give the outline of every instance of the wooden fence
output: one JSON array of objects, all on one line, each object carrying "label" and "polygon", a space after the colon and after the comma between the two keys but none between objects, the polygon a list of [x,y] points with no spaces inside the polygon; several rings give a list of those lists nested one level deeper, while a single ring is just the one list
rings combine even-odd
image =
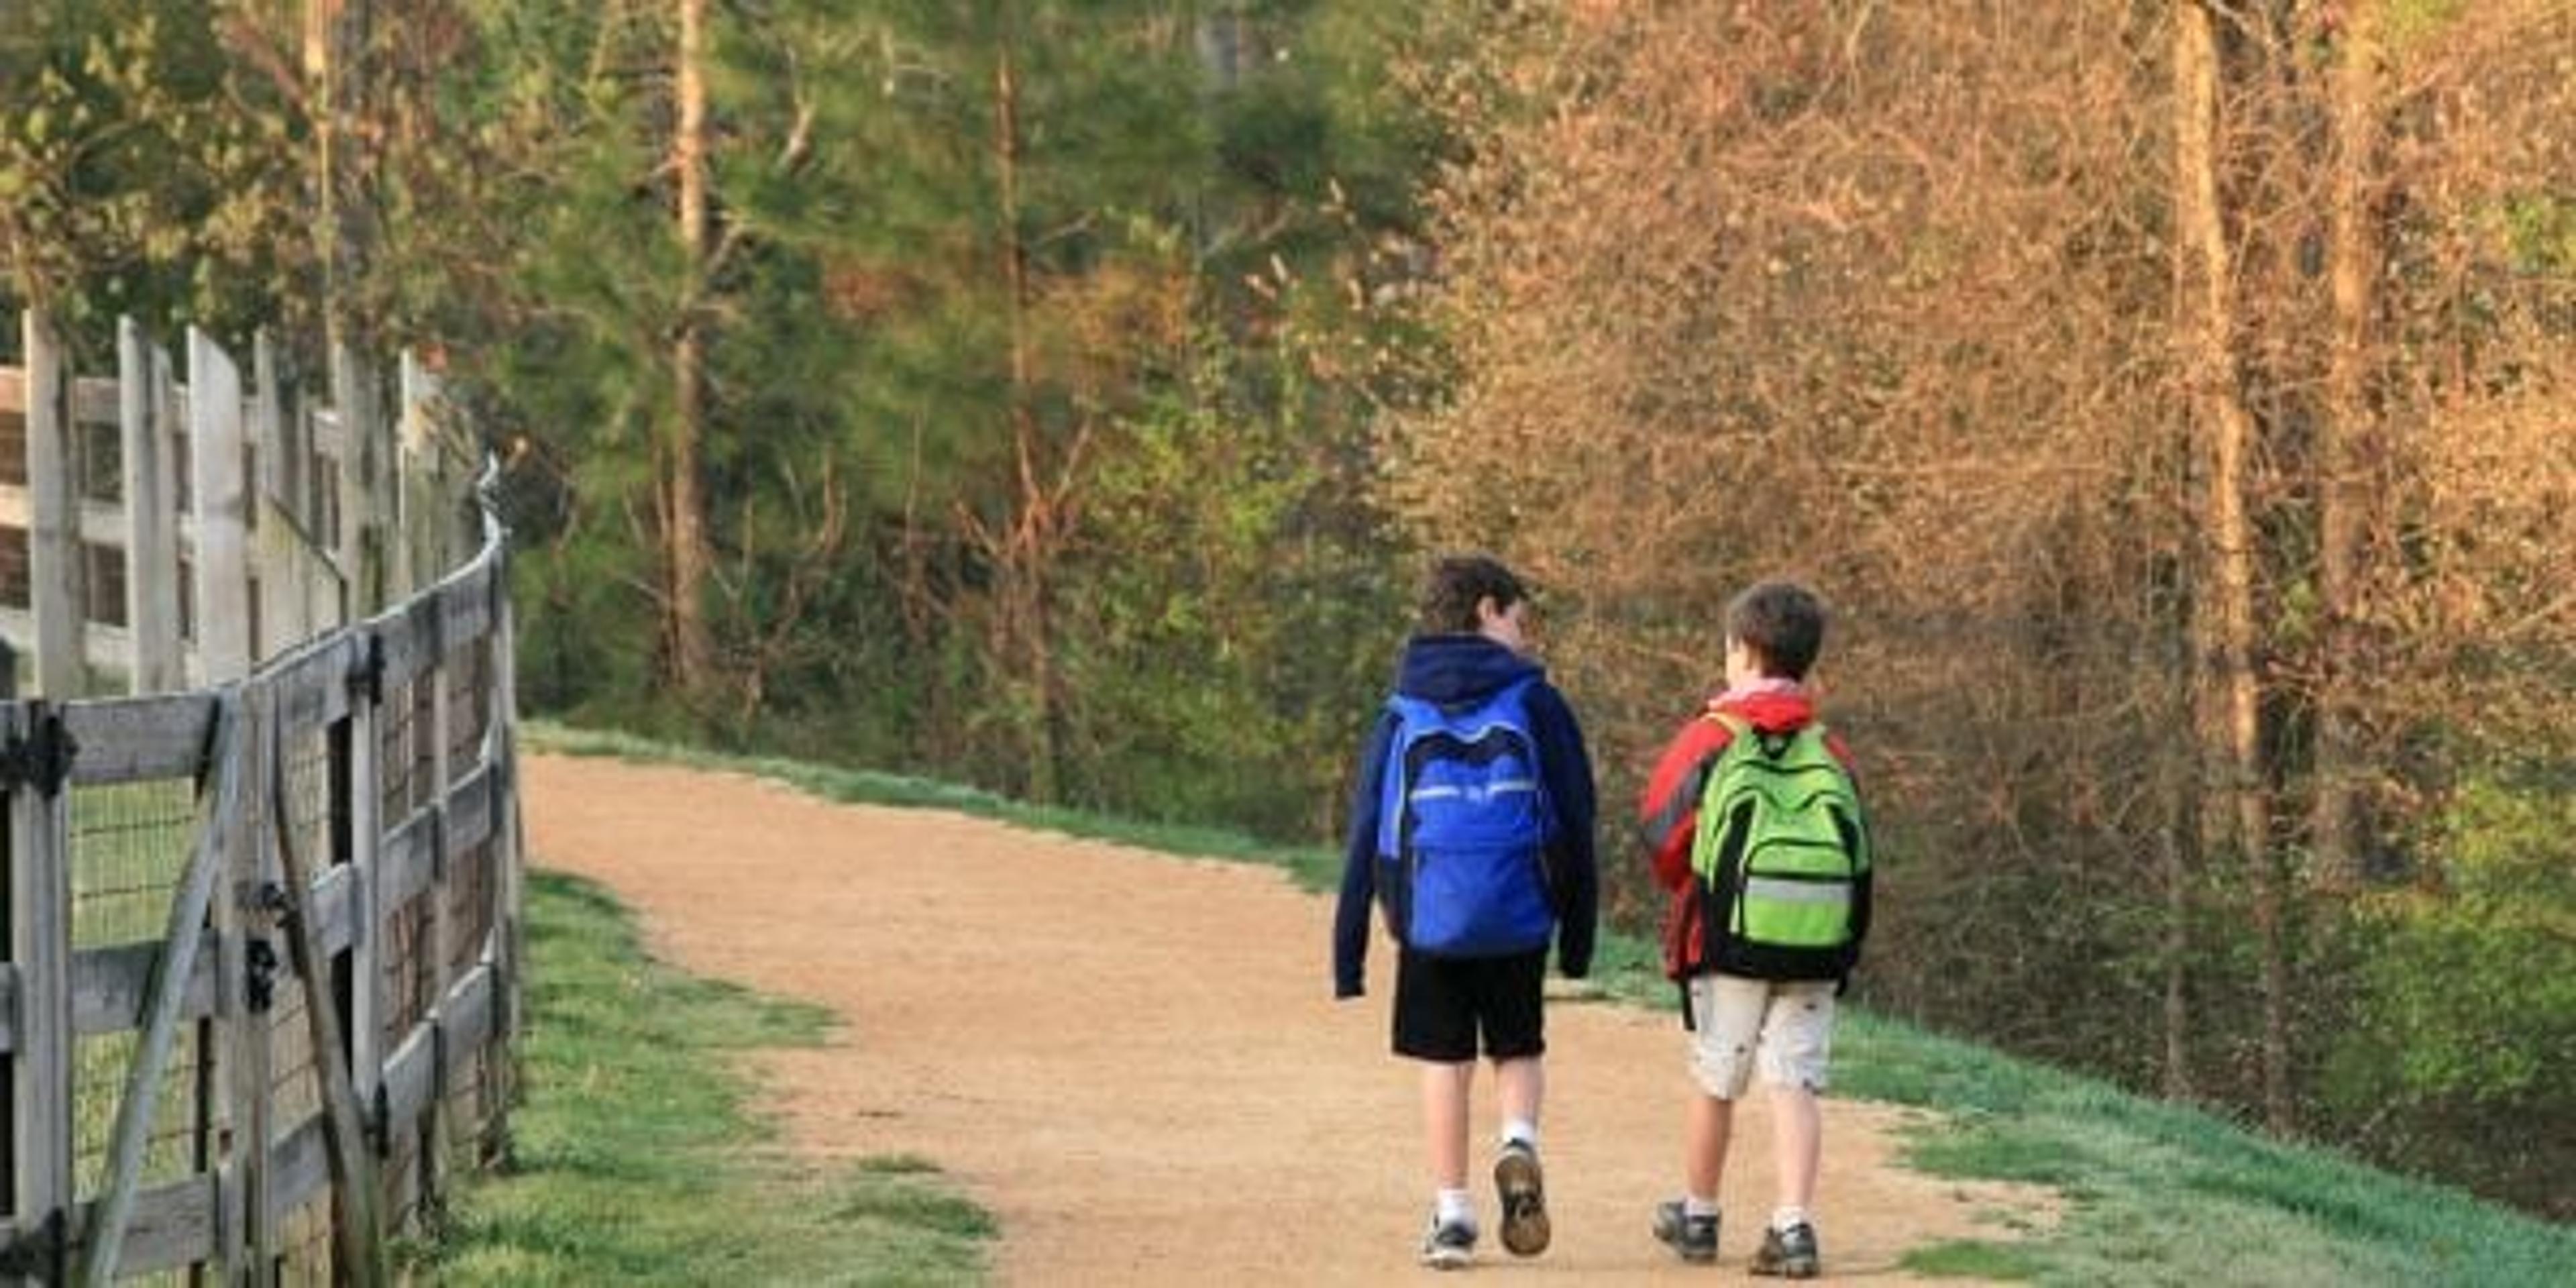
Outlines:
[{"label": "wooden fence", "polygon": [[[173,1282],[376,1282],[385,1278],[385,1236],[437,1205],[450,1168],[494,1155],[506,1141],[521,940],[512,642],[501,530],[448,447],[432,380],[406,361],[393,416],[355,361],[333,361],[334,405],[298,408],[264,344],[247,394],[222,349],[192,333],[184,389],[157,348],[126,327],[117,382],[74,380],[40,323],[28,322],[22,369],[0,368],[0,631],[35,639],[36,699],[0,701],[0,782],[8,879],[0,898],[0,1139],[0,1280],[87,1283],[149,1275]],[[134,696],[78,697],[111,674]]]}]

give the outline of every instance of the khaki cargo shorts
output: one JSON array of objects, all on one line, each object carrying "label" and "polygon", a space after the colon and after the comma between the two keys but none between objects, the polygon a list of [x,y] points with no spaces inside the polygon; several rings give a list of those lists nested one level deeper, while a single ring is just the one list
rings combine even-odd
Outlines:
[{"label": "khaki cargo shorts", "polygon": [[1690,1033],[1689,1065],[1692,1076],[1707,1095],[1731,1101],[1740,1097],[1757,1068],[1766,1085],[1822,1091],[1826,1086],[1837,986],[1833,981],[1776,982],[1705,973],[1688,980],[1695,1029]]}]

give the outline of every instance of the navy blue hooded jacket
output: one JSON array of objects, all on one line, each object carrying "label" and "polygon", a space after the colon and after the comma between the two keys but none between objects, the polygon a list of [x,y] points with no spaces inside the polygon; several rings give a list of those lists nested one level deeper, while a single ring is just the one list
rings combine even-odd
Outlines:
[{"label": "navy blue hooded jacket", "polygon": [[[1558,966],[1566,978],[1581,978],[1588,973],[1593,950],[1598,897],[1598,875],[1594,844],[1596,806],[1593,776],[1582,733],[1573,712],[1538,664],[1481,635],[1429,635],[1412,638],[1400,662],[1397,691],[1444,706],[1474,703],[1529,674],[1539,676],[1526,697],[1532,737],[1557,829],[1548,846],[1549,898],[1555,915]],[[1382,713],[1367,738],[1351,798],[1350,821],[1334,936],[1335,994],[1345,999],[1363,993],[1370,906],[1375,899],[1381,782],[1395,727],[1393,713]]]}]

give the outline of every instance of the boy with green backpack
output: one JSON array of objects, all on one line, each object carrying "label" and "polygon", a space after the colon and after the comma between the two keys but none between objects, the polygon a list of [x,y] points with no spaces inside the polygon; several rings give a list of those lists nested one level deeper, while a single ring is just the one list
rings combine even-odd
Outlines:
[{"label": "boy with green backpack", "polygon": [[1714,1261],[1719,1237],[1718,1190],[1733,1123],[1733,1106],[1757,1071],[1771,1093],[1777,1205],[1749,1268],[1753,1273],[1808,1279],[1821,1271],[1812,1209],[1822,1137],[1817,1093],[1825,1086],[1836,997],[1855,961],[1870,918],[1870,847],[1846,748],[1817,722],[1806,678],[1824,640],[1825,612],[1812,591],[1775,580],[1742,591],[1726,608],[1726,688],[1672,738],[1653,771],[1641,802],[1640,821],[1658,883],[1672,894],[1665,934],[1666,973],[1681,985],[1695,1083],[1686,1119],[1685,1193],[1657,1208],[1654,1234],[1688,1262]]}]

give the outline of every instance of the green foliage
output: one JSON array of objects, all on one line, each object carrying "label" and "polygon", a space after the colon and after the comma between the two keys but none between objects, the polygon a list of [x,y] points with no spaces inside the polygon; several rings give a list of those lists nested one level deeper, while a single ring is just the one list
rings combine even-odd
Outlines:
[{"label": "green foliage", "polygon": [[1259,365],[1234,346],[1203,339],[1188,378],[1126,422],[1100,470],[1085,527],[1099,558],[1081,561],[1063,655],[1075,683],[1073,722],[1083,749],[1084,798],[1111,809],[1158,818],[1222,819],[1272,836],[1313,836],[1325,830],[1347,773],[1350,752],[1376,698],[1400,619],[1381,554],[1351,540],[1374,529],[1346,453],[1308,424],[1290,354]]},{"label": "green foliage", "polygon": [[2362,0],[2363,3],[2377,3],[2384,7],[2388,43],[2392,48],[2402,51],[2436,36],[2461,17],[2466,6],[2464,0]]},{"label": "green foliage", "polygon": [[526,1101],[512,1113],[514,1157],[507,1173],[470,1179],[433,1244],[410,1250],[417,1268],[440,1283],[458,1284],[706,1283],[711,1282],[950,1283],[974,1279],[996,1224],[916,1158],[864,1158],[846,1171],[814,1172],[757,1147],[771,1138],[770,1125],[753,1113],[742,1053],[755,1048],[818,1043],[830,1025],[828,1013],[680,974],[644,956],[632,921],[604,890],[573,878],[538,872],[529,885],[531,983],[526,1033]]},{"label": "green foliage", "polygon": [[2576,800],[2562,772],[2470,777],[2441,815],[2424,885],[2361,899],[2347,928],[2358,982],[2351,1017],[2324,1055],[2324,1091],[2340,1114],[2376,1127],[2361,1143],[2375,1155],[2409,1167],[2432,1167],[2563,1217],[2567,1195],[2552,1180],[2576,1162],[2576,1148],[2556,1133],[2530,1133],[2530,1124],[2576,1119],[2576,1087],[2565,1075],[2576,1063]]},{"label": "green foliage", "polygon": [[2522,273],[2561,279],[2576,278],[2576,196],[2541,194],[2521,197],[2508,202],[2504,209],[2505,238],[2513,266]]},{"label": "green foliage", "polygon": [[43,308],[79,340],[104,351],[118,314],[131,314],[164,336],[189,323],[229,336],[308,315],[297,311],[306,229],[299,221],[298,116],[273,83],[231,57],[216,14],[206,6],[161,0],[33,0],[0,8],[0,302]]},{"label": "green foliage", "polygon": [[2363,975],[2359,1022],[2339,1041],[2330,1066],[2337,1094],[2349,1102],[2513,1107],[2546,1120],[2576,1114],[2576,1093],[2565,1073],[2576,1066],[2576,795],[2547,777],[2486,775],[2465,782],[2440,820],[2427,883],[2415,890],[2369,896],[2357,911]]}]

